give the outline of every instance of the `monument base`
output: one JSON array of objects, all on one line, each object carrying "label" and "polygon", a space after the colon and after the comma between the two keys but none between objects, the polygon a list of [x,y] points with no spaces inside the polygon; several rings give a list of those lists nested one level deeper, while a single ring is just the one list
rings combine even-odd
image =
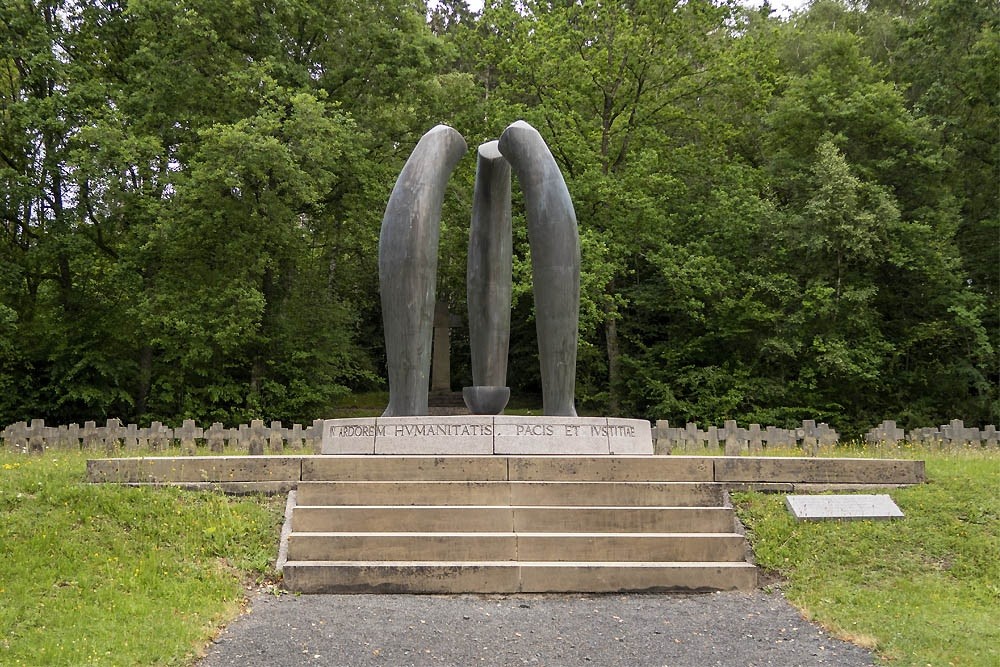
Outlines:
[{"label": "monument base", "polygon": [[595,417],[495,416],[455,416],[385,417],[333,419],[324,421],[321,452],[330,455],[360,454],[391,455],[653,455],[651,425],[647,420]]}]

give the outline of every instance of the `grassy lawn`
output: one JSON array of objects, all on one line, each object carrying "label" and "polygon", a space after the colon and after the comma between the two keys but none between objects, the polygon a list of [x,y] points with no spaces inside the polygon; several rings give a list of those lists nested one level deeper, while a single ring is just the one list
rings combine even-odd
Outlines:
[{"label": "grassy lawn", "polygon": [[238,614],[248,586],[269,578],[285,499],[229,498],[220,494],[84,484],[86,453],[52,453],[37,457],[0,453],[0,623],[0,665],[92,665],[189,664],[218,628]]},{"label": "grassy lawn", "polygon": [[734,494],[734,503],[749,531],[758,564],[781,575],[784,594],[810,618],[842,637],[875,649],[883,660],[893,665],[934,666],[1000,666],[1000,454],[1000,452],[910,453],[926,460],[929,483],[889,492],[907,517],[896,522],[795,522],[784,507],[784,496],[753,493]]},{"label": "grassy lawn", "polygon": [[[178,490],[87,485],[83,482],[87,453],[51,453],[38,457],[0,453],[0,665],[189,665],[218,628],[239,613],[248,586],[270,580],[285,498],[237,498]],[[947,454],[901,450],[870,452],[840,449],[833,455],[918,456],[926,460],[929,484],[890,492],[907,517],[897,522],[795,523],[785,510],[783,496],[751,493],[734,494],[739,514],[748,527],[759,565],[777,574],[788,599],[836,634],[873,648],[892,665],[939,666],[1000,665],[1000,456],[1000,452]]]}]

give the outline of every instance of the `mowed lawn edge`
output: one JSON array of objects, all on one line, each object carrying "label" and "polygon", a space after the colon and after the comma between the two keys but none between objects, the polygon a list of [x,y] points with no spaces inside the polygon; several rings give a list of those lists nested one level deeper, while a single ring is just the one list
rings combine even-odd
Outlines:
[{"label": "mowed lawn edge", "polygon": [[941,666],[1000,665],[1000,626],[997,622],[1000,592],[1000,451],[922,452],[907,448],[894,452],[926,460],[927,484],[887,491],[906,516],[896,521],[852,521],[796,522],[786,508],[783,494],[733,493],[733,500],[753,548],[758,565],[776,575],[786,596],[808,619],[818,622],[838,636],[874,649],[882,660],[894,665]]},{"label": "mowed lawn edge", "polygon": [[[190,664],[221,627],[239,614],[249,586],[272,578],[284,497],[228,497],[218,493],[86,484],[83,480],[87,453],[52,452],[40,457],[0,453],[0,597],[0,665]],[[1000,498],[1000,452],[952,454],[909,452],[927,461],[928,484],[889,492],[907,516],[902,521],[795,523],[785,509],[783,494],[734,493],[736,509],[747,526],[759,565],[783,578],[782,588],[791,602],[838,635],[871,647],[894,665],[990,665],[1000,663],[1000,637],[994,613],[1000,606]]]},{"label": "mowed lawn edge", "polygon": [[248,589],[272,578],[285,499],[278,497],[230,497],[219,493],[87,484],[85,480],[87,453],[50,452],[40,456],[0,453],[0,627],[0,665],[183,665],[192,662],[223,625],[240,614]]}]

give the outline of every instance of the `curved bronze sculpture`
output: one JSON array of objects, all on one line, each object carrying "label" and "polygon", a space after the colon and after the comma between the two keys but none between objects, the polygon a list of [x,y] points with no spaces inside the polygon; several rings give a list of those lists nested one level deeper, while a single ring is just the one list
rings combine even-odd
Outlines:
[{"label": "curved bronze sculpture", "polygon": [[[545,416],[576,416],[574,397],[578,331],[580,252],[576,217],[564,179],[541,135],[526,122],[518,121],[507,127],[498,142],[490,142],[479,147],[467,279],[474,386],[463,391],[469,410],[476,414],[498,414],[510,396],[506,384],[511,286],[510,166],[516,173],[524,193],[532,258],[533,284]],[[387,352],[390,398],[384,416],[413,416],[426,414],[433,310],[436,285],[437,251],[441,208],[446,180],[466,148],[465,140],[454,130],[441,124],[423,136],[398,177],[383,219],[379,245],[379,274]]]},{"label": "curved bronze sculpture", "polygon": [[467,268],[467,295],[473,386],[463,388],[463,397],[472,414],[499,414],[507,403],[510,393],[506,384],[512,292],[511,168],[499,150],[497,140],[480,145],[477,156],[477,167],[470,232]]},{"label": "curved bronze sculpture", "polygon": [[532,261],[532,277],[543,396],[543,414],[554,416],[576,416],[574,401],[579,309],[580,253],[577,222],[571,199],[563,177],[550,151],[538,132],[524,121],[517,121],[509,126],[500,137],[498,148],[513,167],[524,194]]},{"label": "curved bronze sculpture", "polygon": [[392,190],[383,219],[379,240],[379,276],[389,380],[389,403],[382,416],[406,416],[427,414],[432,327],[436,287],[437,257],[441,211],[445,187],[453,169],[467,149],[466,141],[456,130],[444,125],[438,125],[423,135],[404,166]]}]

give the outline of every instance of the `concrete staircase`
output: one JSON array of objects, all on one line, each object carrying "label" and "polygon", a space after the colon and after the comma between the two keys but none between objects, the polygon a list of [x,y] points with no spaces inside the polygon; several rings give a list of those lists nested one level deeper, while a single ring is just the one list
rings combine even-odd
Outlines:
[{"label": "concrete staircase", "polygon": [[720,483],[669,479],[672,467],[642,465],[643,457],[327,457],[309,481],[301,481],[288,511],[282,572],[287,589],[304,593],[343,592],[471,593],[749,590],[756,586],[756,568],[744,560],[749,551]]}]

